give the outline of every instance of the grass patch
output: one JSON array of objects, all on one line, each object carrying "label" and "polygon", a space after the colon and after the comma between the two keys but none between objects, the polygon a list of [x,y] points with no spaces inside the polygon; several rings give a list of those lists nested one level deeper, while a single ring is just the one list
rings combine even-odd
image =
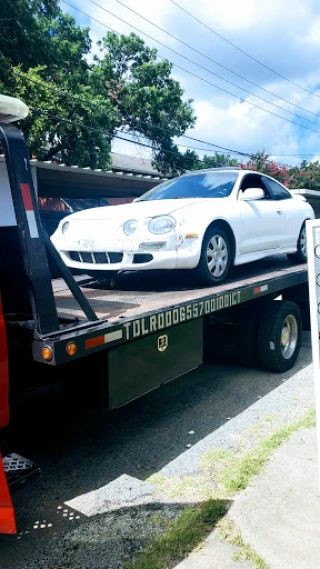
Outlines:
[{"label": "grass patch", "polygon": [[233,457],[233,451],[219,448],[213,448],[202,455],[201,459],[201,463],[204,468],[209,469],[218,465],[225,464]]},{"label": "grass patch", "polygon": [[156,473],[150,476],[151,477],[146,478],[145,482],[149,484],[157,486],[163,486],[167,479],[163,474],[159,473]]},{"label": "grass patch", "polygon": [[276,424],[279,418],[274,414],[269,413],[265,413],[261,416],[260,423],[251,426],[246,429],[242,432],[241,439],[252,437],[262,436],[264,430],[268,429],[273,423]]},{"label": "grass patch", "polygon": [[146,479],[148,483],[155,486],[155,490],[154,497],[160,497],[171,500],[183,500],[187,502],[201,502],[212,498],[212,484],[210,484],[206,477],[201,474],[193,476],[189,475],[182,477],[166,477],[161,474],[155,474]]},{"label": "grass patch", "polygon": [[[204,540],[214,527],[218,526],[221,537],[236,547],[235,560],[241,561],[250,560],[256,569],[269,569],[263,559],[248,545],[244,543],[240,534],[232,525],[230,521],[223,518],[228,508],[228,500],[211,498],[195,507],[186,509],[177,520],[168,522],[167,528],[163,534],[158,538],[145,550],[141,552],[136,560],[125,568],[130,569],[166,569],[171,568],[185,557],[192,551],[202,546]],[[202,458],[203,467],[209,469],[215,466],[220,486],[220,496],[227,491],[229,495],[246,488],[253,477],[260,473],[263,467],[268,461],[273,451],[279,447],[290,438],[292,434],[303,428],[309,428],[315,425],[315,413],[313,409],[294,423],[284,426],[262,441],[250,452],[241,456],[235,456],[235,452],[222,449],[213,449],[207,452]],[[149,478],[148,482],[158,485],[159,489],[167,491],[166,485],[171,481],[162,475],[155,474]],[[193,486],[195,482],[191,476],[189,481],[179,480],[174,481],[173,488],[180,491]]]},{"label": "grass patch", "polygon": [[161,487],[161,493],[169,499],[171,500],[178,499],[183,499],[186,501],[203,501],[208,499],[212,496],[206,480],[203,477],[199,476],[193,476],[177,477],[168,479],[165,487]]},{"label": "grass patch", "polygon": [[315,425],[315,415],[314,411],[310,411],[303,417],[296,422],[285,426],[266,439],[261,441],[257,447],[243,457],[235,457],[219,472],[219,481],[225,488],[229,494],[245,489],[253,477],[259,474],[263,467],[268,461],[273,451],[287,441],[293,433],[303,428],[311,427]]},{"label": "grass patch", "polygon": [[269,569],[269,566],[265,562],[250,545],[244,543],[240,533],[235,527],[233,523],[229,520],[226,519],[219,523],[219,534],[221,538],[236,547],[237,549],[234,555],[234,560],[240,562],[248,560],[252,563],[255,569]]},{"label": "grass patch", "polygon": [[164,522],[164,518],[158,513],[154,513],[156,514],[151,515],[149,519],[150,523],[154,525],[159,525],[163,523]]},{"label": "grass patch", "polygon": [[263,413],[262,419],[265,423],[269,423],[274,422],[278,420],[278,418],[276,414],[269,413],[265,413],[264,415]]},{"label": "grass patch", "polygon": [[128,569],[167,569],[174,562],[181,560],[189,553],[201,544],[205,538],[212,530],[227,510],[227,502],[223,500],[215,500],[211,499],[195,508],[187,508],[178,519],[170,523],[168,529],[164,534],[154,541],[152,545],[139,555],[138,559],[125,567]]}]

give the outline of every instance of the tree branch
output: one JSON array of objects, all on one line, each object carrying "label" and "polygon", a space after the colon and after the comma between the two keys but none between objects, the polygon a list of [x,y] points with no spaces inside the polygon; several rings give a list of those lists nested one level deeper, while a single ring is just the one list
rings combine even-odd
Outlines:
[{"label": "tree branch", "polygon": [[50,150],[43,156],[42,160],[45,161],[49,160],[56,154],[62,150],[63,150],[64,146],[62,144],[58,144],[57,146],[50,148]]}]

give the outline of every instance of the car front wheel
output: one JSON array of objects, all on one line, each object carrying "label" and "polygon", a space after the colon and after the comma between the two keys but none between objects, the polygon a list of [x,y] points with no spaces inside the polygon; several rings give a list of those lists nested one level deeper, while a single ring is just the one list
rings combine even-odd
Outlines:
[{"label": "car front wheel", "polygon": [[225,231],[218,225],[211,227],[206,233],[203,240],[200,260],[196,272],[197,279],[201,284],[210,286],[223,282],[227,277],[231,264],[232,249],[231,246],[230,239]]}]

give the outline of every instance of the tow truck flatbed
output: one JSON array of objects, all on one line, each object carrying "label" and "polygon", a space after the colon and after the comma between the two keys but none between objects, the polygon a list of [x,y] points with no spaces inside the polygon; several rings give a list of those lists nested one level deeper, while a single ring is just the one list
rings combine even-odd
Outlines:
[{"label": "tow truck flatbed", "polygon": [[139,339],[183,323],[216,313],[260,297],[280,294],[283,290],[308,282],[307,266],[303,264],[293,266],[284,256],[274,256],[252,264],[234,268],[232,276],[228,283],[210,288],[186,287],[185,283],[190,280],[190,275],[182,272],[172,273],[127,273],[119,276],[116,290],[102,288],[94,279],[87,276],[78,279],[78,284],[100,320],[88,322],[62,279],[53,280],[53,288],[58,314],[62,318],[71,322],[58,332],[34,339],[34,356],[37,361],[42,361],[42,348],[47,345],[52,351],[53,357],[49,363],[54,366],[71,360],[65,349],[70,341],[76,341],[78,351],[72,356],[74,359],[133,340]]},{"label": "tow truck flatbed", "polygon": [[[2,177],[0,187],[0,365],[0,428],[5,427],[9,420],[9,389],[12,400],[21,390],[57,382],[73,396],[84,398],[85,404],[92,403],[100,409],[114,409],[198,367],[208,355],[212,359],[224,348],[231,362],[229,349],[241,355],[241,364],[283,373],[293,367],[299,355],[302,329],[310,329],[308,274],[306,265],[291,265],[286,257],[275,256],[249,265],[234,268],[227,283],[212,288],[201,288],[191,280],[192,276],[188,271],[155,273],[150,272],[125,273],[117,276],[114,288],[103,286],[90,276],[73,277],[41,224],[29,155],[22,133],[10,124],[0,122],[0,142],[5,155],[7,176]],[[16,532],[13,512],[0,456],[0,531]],[[23,103],[0,95],[0,120],[20,120],[27,115],[28,110]],[[21,456],[11,455],[13,469],[21,467]],[[9,525],[2,525],[1,509],[11,515]],[[28,463],[29,474],[38,468]],[[59,274],[60,280],[53,280],[53,274]],[[317,201],[317,194],[308,198]]]}]

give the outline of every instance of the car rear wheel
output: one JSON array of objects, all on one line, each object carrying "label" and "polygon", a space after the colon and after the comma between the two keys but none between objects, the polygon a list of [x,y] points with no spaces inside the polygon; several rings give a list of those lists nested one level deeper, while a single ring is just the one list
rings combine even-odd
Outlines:
[{"label": "car rear wheel", "polygon": [[306,223],[304,222],[301,228],[297,244],[297,252],[290,254],[287,255],[288,259],[293,263],[305,263],[307,260],[307,242],[306,227]]},{"label": "car rear wheel", "polygon": [[197,279],[200,283],[208,286],[221,283],[226,279],[231,265],[232,249],[229,237],[225,231],[217,224],[212,226],[206,233],[203,240],[200,260],[196,272]]}]

